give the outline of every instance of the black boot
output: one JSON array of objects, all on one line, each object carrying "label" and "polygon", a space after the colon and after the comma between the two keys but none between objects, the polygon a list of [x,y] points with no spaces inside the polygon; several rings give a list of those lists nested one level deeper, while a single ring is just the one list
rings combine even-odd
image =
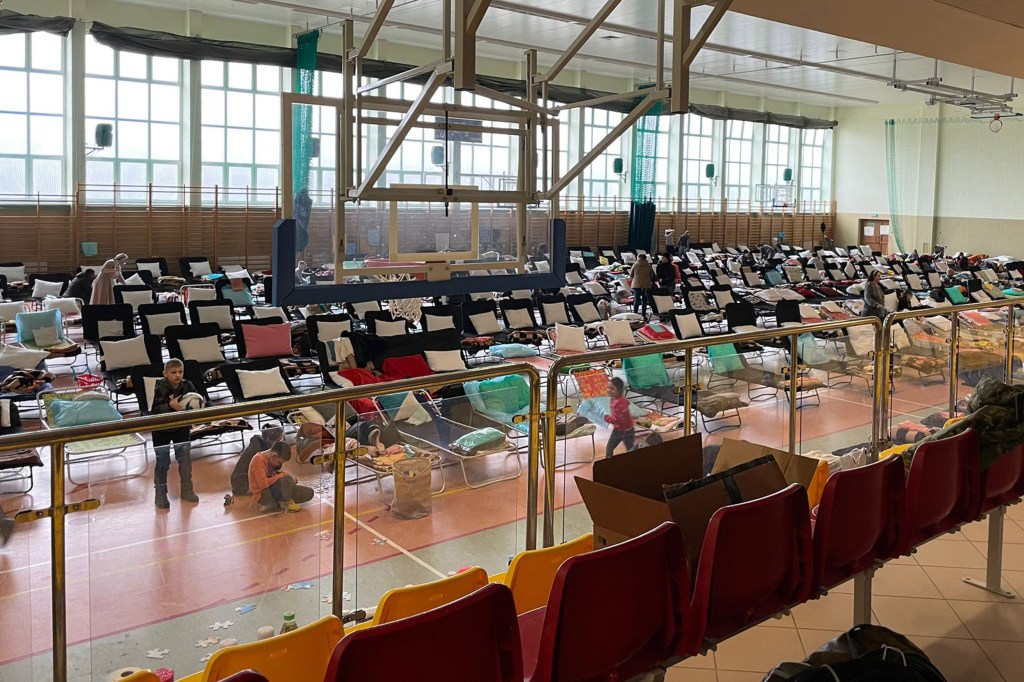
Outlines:
[{"label": "black boot", "polygon": [[185,501],[193,503],[198,503],[199,499],[194,491],[192,477],[192,462],[190,454],[184,454],[178,458],[178,467],[181,487],[180,498]]},{"label": "black boot", "polygon": [[170,505],[167,495],[167,487],[166,483],[155,485],[155,506],[159,509],[169,509]]}]

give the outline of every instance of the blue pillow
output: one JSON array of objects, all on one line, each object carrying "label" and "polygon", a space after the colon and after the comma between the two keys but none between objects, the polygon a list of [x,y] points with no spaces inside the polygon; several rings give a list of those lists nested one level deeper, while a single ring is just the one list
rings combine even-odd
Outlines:
[{"label": "blue pillow", "polygon": [[409,392],[403,392],[401,393],[393,393],[376,396],[377,400],[381,407],[393,418],[394,418]]},{"label": "blue pillow", "polygon": [[743,364],[742,359],[739,355],[734,344],[727,343],[712,346],[708,346],[707,350],[714,372],[720,374],[726,374],[733,371],[739,371],[743,369]]},{"label": "blue pillow", "polygon": [[54,400],[49,403],[49,410],[53,417],[54,426],[61,427],[68,427],[123,420],[123,417],[114,405],[108,400],[97,399],[72,401],[62,400]]},{"label": "blue pillow", "polygon": [[45,327],[56,327],[59,340],[64,340],[64,336],[61,313],[58,308],[43,311],[18,313],[16,317],[17,341],[23,344],[34,345],[34,336],[35,330]]},{"label": "blue pillow", "polygon": [[672,386],[672,384],[661,353],[635,357],[631,357],[623,359],[623,369],[629,385],[636,388],[645,389],[656,387]]},{"label": "blue pillow", "polygon": [[223,298],[230,300],[235,307],[249,307],[254,305],[254,301],[251,293],[249,289],[245,287],[239,291],[235,291],[226,285],[222,290],[222,294]]},{"label": "blue pillow", "polygon": [[535,347],[516,343],[509,344],[500,344],[489,347],[489,354],[506,359],[510,358],[529,357],[539,355],[539,349]]}]

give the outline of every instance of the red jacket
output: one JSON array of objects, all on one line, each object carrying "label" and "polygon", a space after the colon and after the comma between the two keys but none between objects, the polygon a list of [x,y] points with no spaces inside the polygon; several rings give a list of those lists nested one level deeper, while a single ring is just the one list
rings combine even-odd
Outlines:
[{"label": "red jacket", "polygon": [[605,421],[611,426],[613,431],[631,431],[634,427],[634,421],[630,413],[630,409],[629,402],[621,396],[616,398],[612,398],[610,402],[610,408],[611,414],[605,416]]}]

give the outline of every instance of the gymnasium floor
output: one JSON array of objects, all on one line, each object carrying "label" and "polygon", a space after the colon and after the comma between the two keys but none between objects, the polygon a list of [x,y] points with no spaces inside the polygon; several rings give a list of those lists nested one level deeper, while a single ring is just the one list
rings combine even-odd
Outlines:
[{"label": "gymnasium floor", "polygon": [[[98,481],[88,486],[69,486],[69,500],[101,499],[99,510],[69,516],[67,532],[70,679],[106,681],[112,671],[129,666],[173,668],[179,677],[199,670],[216,645],[199,646],[210,637],[252,641],[260,625],[279,626],[283,611],[294,611],[301,625],[331,612],[333,481],[313,467],[289,465],[297,478],[317,489],[317,496],[298,513],[261,515],[247,497],[222,505],[239,445],[234,441],[195,463],[198,506],[178,503],[176,469],[171,469],[171,510],[159,513],[152,505],[152,473],[101,482],[118,472],[116,461],[75,468],[75,478]],[[491,573],[503,572],[509,558],[524,547],[527,476],[475,489],[466,488],[457,466],[444,467],[445,491],[433,498],[433,514],[418,520],[399,520],[390,513],[372,481],[346,487],[344,538],[346,609],[371,607],[388,588],[440,578],[467,565],[481,565]],[[985,522],[925,545],[915,556],[886,565],[875,578],[874,618],[911,638],[927,652],[951,680],[1024,680],[1024,604],[996,597],[960,582],[964,575],[984,576]],[[49,535],[45,522],[20,527],[0,558],[0,680],[49,680]],[[670,673],[669,680],[757,680],[777,662],[800,659],[852,624],[852,586],[848,583],[823,599],[796,608],[792,616],[762,625],[725,643],[713,654],[684,662]],[[797,431],[802,450],[831,450],[869,439],[871,398],[863,380],[821,392],[821,405],[799,409]],[[780,398],[743,408],[742,425],[706,436],[705,444],[728,436],[785,448],[788,437],[788,404]],[[590,476],[590,463],[568,465],[556,471],[556,540],[569,539],[589,531],[589,518],[577,495],[572,476]],[[901,377],[893,397],[893,425],[908,417],[919,418],[948,406],[948,386]],[[1024,509],[1009,510],[1003,577],[1009,589],[1024,590]],[[48,467],[43,468],[30,495],[2,497],[6,511],[47,506]],[[474,464],[473,476],[496,476],[514,471],[514,458],[496,455]],[[590,439],[572,439],[558,455],[571,461],[590,458]],[[603,454],[605,433],[598,431],[597,452]],[[162,659],[146,657],[154,649],[167,650]],[[142,471],[142,453],[128,463]]]}]

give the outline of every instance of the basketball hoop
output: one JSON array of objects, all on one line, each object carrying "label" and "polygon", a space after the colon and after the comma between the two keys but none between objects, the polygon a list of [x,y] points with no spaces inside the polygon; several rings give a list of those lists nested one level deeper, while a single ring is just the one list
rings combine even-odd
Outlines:
[{"label": "basketball hoop", "polygon": [[994,133],[998,133],[1002,129],[1003,125],[1001,118],[999,114],[995,114],[992,121],[990,122],[989,127],[990,131]]}]

